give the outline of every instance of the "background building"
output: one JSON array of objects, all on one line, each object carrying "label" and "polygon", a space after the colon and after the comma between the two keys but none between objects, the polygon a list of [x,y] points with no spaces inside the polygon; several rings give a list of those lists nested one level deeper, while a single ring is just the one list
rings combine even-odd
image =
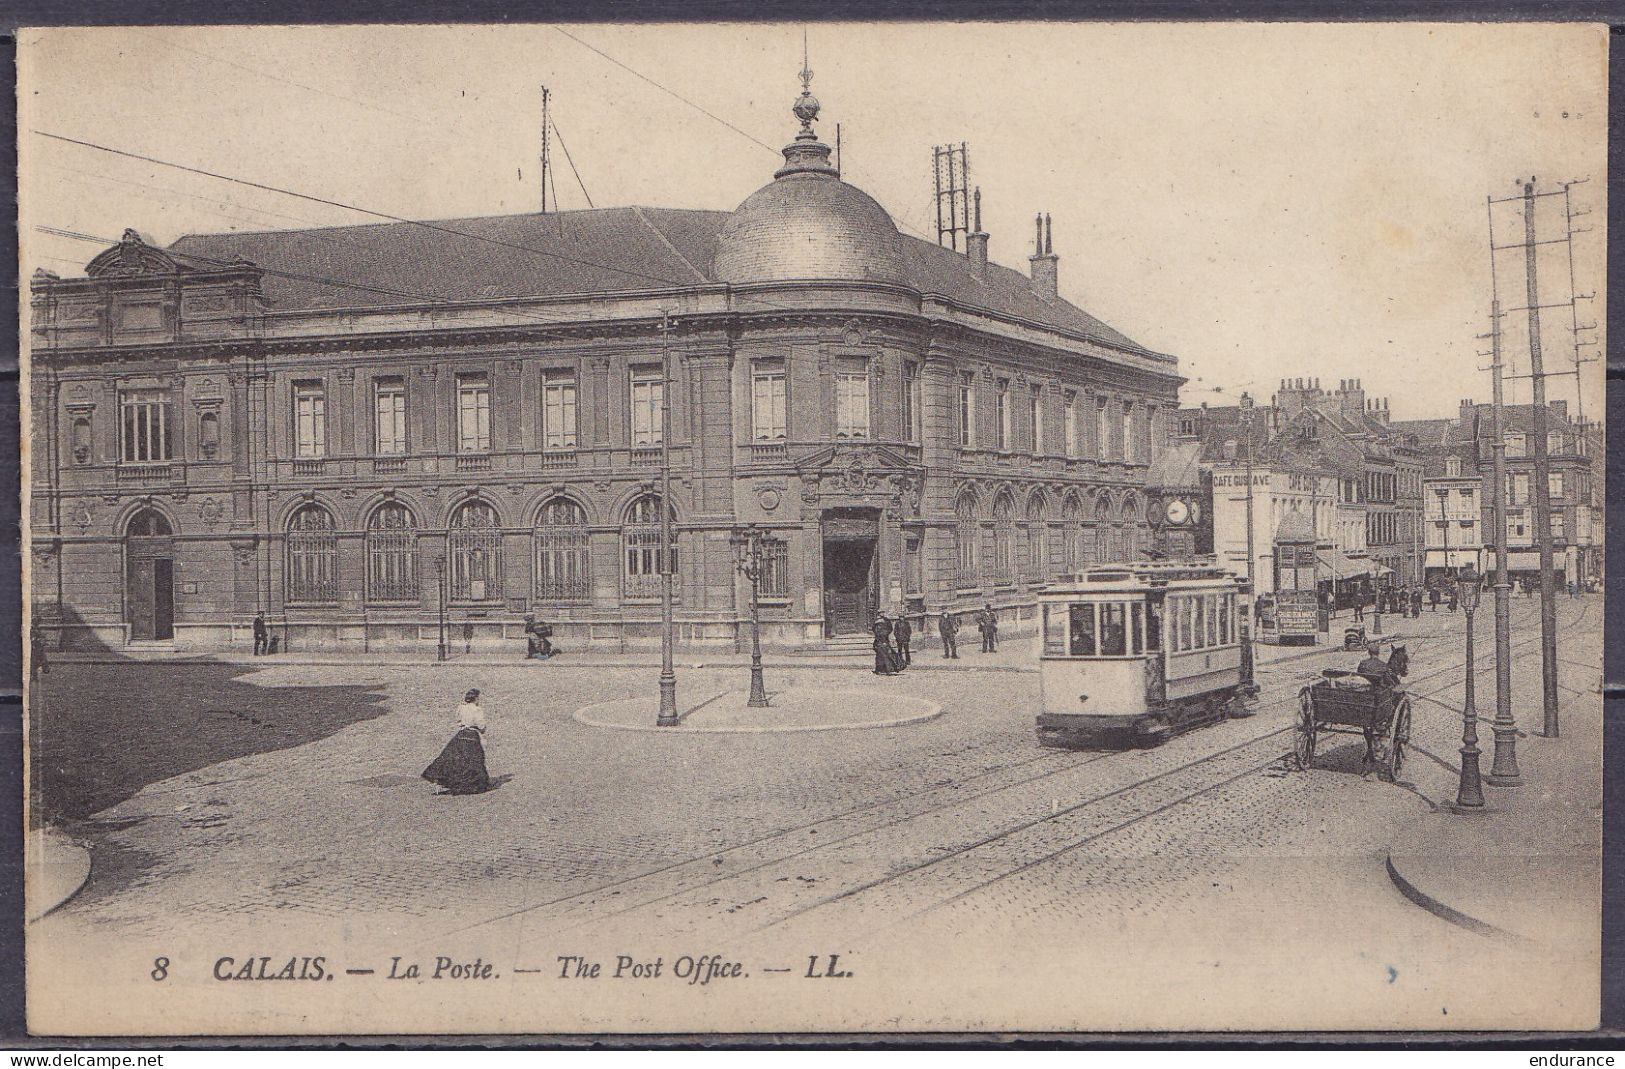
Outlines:
[{"label": "background building", "polygon": [[36,273],[31,304],[33,609],[64,645],[246,646],[257,613],[290,648],[376,649],[434,644],[444,614],[455,646],[518,645],[524,612],[552,621],[565,645],[649,646],[659,641],[660,465],[670,446],[679,643],[737,643],[747,598],[727,541],[736,526],[755,523],[780,539],[761,582],[767,640],[799,646],[865,634],[876,610],[959,611],[991,601],[1016,628],[1030,621],[1038,584],[1091,561],[1135,558],[1150,546],[1145,474],[1165,445],[1180,380],[1174,358],[1147,350],[1061,298],[1048,220],[1041,225],[1026,275],[989,261],[979,222],[963,254],[901,234],[880,204],[840,179],[812,128],[818,104],[805,92],[794,110],[802,125],[774,178],[731,213],[637,208],[277,232],[189,235],[160,250],[130,230],[75,279]]}]

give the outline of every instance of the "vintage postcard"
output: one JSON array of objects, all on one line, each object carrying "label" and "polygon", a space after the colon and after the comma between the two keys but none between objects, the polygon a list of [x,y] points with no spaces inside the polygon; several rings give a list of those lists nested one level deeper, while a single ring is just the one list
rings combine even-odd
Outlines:
[{"label": "vintage postcard", "polygon": [[1606,27],[1575,24],[1030,23],[40,29],[19,46],[28,639],[28,1017],[38,1035],[1593,1029],[1599,1021],[1601,658]]}]

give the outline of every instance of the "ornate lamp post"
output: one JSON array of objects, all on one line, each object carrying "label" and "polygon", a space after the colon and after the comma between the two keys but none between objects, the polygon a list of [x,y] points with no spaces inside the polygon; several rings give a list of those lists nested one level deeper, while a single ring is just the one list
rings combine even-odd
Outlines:
[{"label": "ornate lamp post", "polygon": [[1373,566],[1370,576],[1372,595],[1372,635],[1379,635],[1383,634],[1381,613],[1382,603],[1382,591],[1380,585],[1380,575],[1377,570],[1377,566]]},{"label": "ornate lamp post", "polygon": [[1474,637],[1474,615],[1478,604],[1481,582],[1476,569],[1470,564],[1456,575],[1460,603],[1465,611],[1466,625],[1465,652],[1465,686],[1460,779],[1456,804],[1458,808],[1481,808],[1485,804],[1482,789],[1479,763],[1480,751],[1477,745],[1475,690]]},{"label": "ornate lamp post", "polygon": [[734,553],[736,566],[740,573],[750,582],[751,596],[752,651],[748,708],[765,708],[770,706],[764,684],[761,654],[759,608],[759,591],[761,578],[764,573],[764,557],[779,540],[753,525],[741,529],[736,529],[730,537],[730,545]]},{"label": "ornate lamp post", "polygon": [[447,586],[446,557],[442,555],[434,558],[434,562],[439,592],[439,620],[437,660],[444,662],[447,658],[447,630],[448,626],[447,611]]},{"label": "ornate lamp post", "polygon": [[660,543],[658,559],[661,582],[662,638],[662,664],[658,682],[659,704],[656,724],[660,727],[677,727],[680,722],[676,702],[676,678],[673,663],[674,632],[673,603],[674,562],[672,553],[671,494],[671,438],[670,402],[671,398],[670,349],[669,345],[670,319],[663,313],[661,324],[662,357],[660,511]]}]

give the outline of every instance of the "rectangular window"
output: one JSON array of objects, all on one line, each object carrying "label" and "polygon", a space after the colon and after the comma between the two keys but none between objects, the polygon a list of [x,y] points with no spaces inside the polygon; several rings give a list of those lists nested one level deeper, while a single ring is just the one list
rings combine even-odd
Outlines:
[{"label": "rectangular window", "polygon": [[664,429],[664,384],[661,368],[634,368],[630,380],[631,443],[635,448],[662,445]]},{"label": "rectangular window", "polygon": [[1563,473],[1559,472],[1550,472],[1549,476],[1548,489],[1550,498],[1555,499],[1561,499],[1564,495],[1564,480]]},{"label": "rectangular window", "polygon": [[1133,408],[1125,402],[1121,409],[1119,427],[1119,436],[1115,444],[1114,457],[1125,462],[1135,459],[1130,452],[1134,439]]},{"label": "rectangular window", "polygon": [[974,378],[972,373],[967,372],[960,375],[958,386],[958,398],[957,413],[959,444],[961,448],[973,448],[975,444],[975,423]]},{"label": "rectangular window", "polygon": [[1000,452],[1009,451],[1011,438],[1011,418],[1009,388],[1009,380],[1001,378],[996,381],[995,406],[995,448]]},{"label": "rectangular window", "polygon": [[1066,457],[1073,458],[1078,456],[1078,450],[1077,399],[1075,393],[1068,393],[1065,398],[1063,424],[1064,450]]},{"label": "rectangular window", "polygon": [[1091,604],[1071,606],[1069,616],[1070,633],[1069,638],[1069,645],[1071,656],[1094,657],[1097,652],[1095,606]]},{"label": "rectangular window", "polygon": [[784,441],[786,437],[786,376],[783,361],[773,360],[754,363],[752,370],[752,434],[755,441]]},{"label": "rectangular window", "polygon": [[457,376],[458,406],[458,450],[464,453],[487,452],[491,449],[490,426],[490,394],[489,381],[484,374]]},{"label": "rectangular window", "polygon": [[774,539],[763,544],[761,560],[762,569],[759,580],[759,596],[769,598],[784,598],[790,595],[788,543],[782,539]]},{"label": "rectangular window", "polygon": [[842,362],[836,371],[836,438],[841,439],[864,439],[869,437],[870,417],[869,376],[866,361]]},{"label": "rectangular window", "polygon": [[1564,540],[1566,532],[1565,516],[1563,512],[1559,510],[1551,513],[1551,532],[1553,540]]},{"label": "rectangular window", "polygon": [[1071,614],[1077,607],[1067,607],[1059,605],[1044,605],[1043,610],[1043,656],[1066,656],[1070,653],[1069,638],[1069,622]]},{"label": "rectangular window", "polygon": [[1099,630],[1100,650],[1101,656],[1122,656],[1127,654],[1127,617],[1126,606],[1121,603],[1103,603],[1098,606],[1099,610]]},{"label": "rectangular window", "polygon": [[1207,599],[1203,597],[1196,597],[1191,599],[1193,606],[1193,648],[1206,648],[1209,644],[1207,640]]},{"label": "rectangular window", "polygon": [[1038,386],[1031,387],[1029,410],[1031,433],[1031,452],[1036,455],[1043,455],[1045,444],[1042,387]]},{"label": "rectangular window", "polygon": [[573,373],[566,371],[546,373],[543,384],[543,448],[549,451],[561,451],[572,450],[577,446],[578,404],[577,384]]},{"label": "rectangular window", "polygon": [[919,394],[920,386],[918,365],[912,362],[904,362],[902,373],[902,427],[905,441],[916,442],[920,440],[919,420],[920,416]]},{"label": "rectangular window", "polygon": [[163,389],[124,390],[121,394],[121,459],[125,462],[158,462],[171,460],[172,455],[169,392]]},{"label": "rectangular window", "polygon": [[406,410],[406,394],[404,378],[393,377],[375,379],[375,453],[380,454],[403,454],[407,451]]},{"label": "rectangular window", "polygon": [[1144,651],[1142,631],[1143,615],[1143,607],[1141,603],[1135,602],[1130,605],[1129,639],[1131,653],[1137,655]]},{"label": "rectangular window", "polygon": [[1193,598],[1182,598],[1177,601],[1178,645],[1181,652],[1189,651],[1194,649],[1192,627],[1193,611]]},{"label": "rectangular window", "polygon": [[1548,443],[1548,454],[1557,454],[1563,452],[1563,438],[1560,432],[1552,432],[1547,435]]},{"label": "rectangular window", "polygon": [[1508,503],[1514,505],[1525,505],[1529,503],[1529,485],[1530,477],[1528,473],[1513,473],[1508,476]]},{"label": "rectangular window", "polygon": [[1510,457],[1522,457],[1526,455],[1527,449],[1527,441],[1524,434],[1512,434],[1507,436],[1505,456]]},{"label": "rectangular window", "polygon": [[1094,437],[1093,442],[1096,457],[1101,460],[1108,460],[1109,450],[1110,425],[1108,403],[1104,397],[1097,400]]},{"label": "rectangular window", "polygon": [[303,458],[317,458],[325,455],[326,433],[324,384],[319,380],[294,382],[294,394],[296,441],[296,456]]}]

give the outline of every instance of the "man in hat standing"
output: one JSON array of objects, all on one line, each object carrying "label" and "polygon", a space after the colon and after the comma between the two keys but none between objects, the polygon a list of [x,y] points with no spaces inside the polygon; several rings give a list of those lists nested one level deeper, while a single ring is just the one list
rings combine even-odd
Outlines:
[{"label": "man in hat standing", "polygon": [[957,619],[952,612],[945,610],[939,616],[938,627],[939,635],[942,645],[944,659],[958,659],[956,635],[959,627]]},{"label": "man in hat standing", "polygon": [[912,663],[911,650],[912,627],[905,612],[899,612],[893,628],[893,636],[895,640],[897,652],[902,666],[906,667]]},{"label": "man in hat standing", "polygon": [[996,652],[997,628],[997,618],[996,613],[991,603],[987,603],[977,616],[979,630],[982,637],[982,653]]}]

